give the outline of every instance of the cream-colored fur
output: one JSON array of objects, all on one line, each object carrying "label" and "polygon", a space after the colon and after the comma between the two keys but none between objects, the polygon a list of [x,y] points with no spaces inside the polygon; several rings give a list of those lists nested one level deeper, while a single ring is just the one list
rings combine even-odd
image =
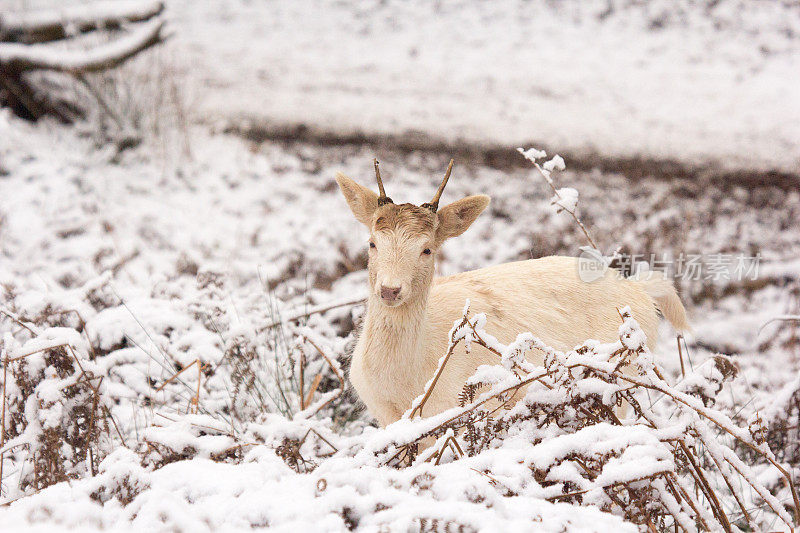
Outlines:
[{"label": "cream-colored fur", "polygon": [[[357,219],[369,227],[374,248],[370,246],[369,269],[370,289],[365,320],[352,359],[349,378],[370,413],[384,426],[399,419],[435,372],[439,359],[447,350],[449,330],[460,317],[466,300],[471,300],[471,313],[487,313],[487,330],[505,344],[513,341],[518,333],[529,331],[557,349],[568,350],[588,339],[610,342],[617,338],[620,319],[617,309],[627,304],[646,334],[651,350],[657,338],[657,305],[671,323],[680,329],[688,328],[684,310],[670,282],[661,278],[638,281],[621,278],[611,269],[599,280],[584,283],[578,276],[577,258],[553,257],[510,263],[433,279],[435,250],[448,238],[463,233],[488,204],[488,197],[472,195],[428,215],[415,206],[390,204],[379,207],[375,194],[342,175],[337,175],[337,181]],[[423,416],[430,416],[454,406],[466,380],[480,364],[498,364],[497,356],[476,345],[467,354],[461,344],[456,349],[423,410]],[[387,302],[381,295],[381,285],[401,288],[398,301]],[[532,362],[541,363],[540,354],[533,352],[528,355]]]}]

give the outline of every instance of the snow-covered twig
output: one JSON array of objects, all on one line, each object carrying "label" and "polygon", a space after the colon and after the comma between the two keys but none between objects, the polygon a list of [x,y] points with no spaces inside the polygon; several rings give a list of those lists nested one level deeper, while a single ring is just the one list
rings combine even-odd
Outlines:
[{"label": "snow-covered twig", "polygon": [[800,315],[782,315],[771,318],[759,327],[758,333],[760,334],[763,329],[768,325],[774,322],[796,322],[794,321],[800,322]]},{"label": "snow-covered twig", "polygon": [[573,188],[565,188],[557,189],[552,179],[551,174],[553,170],[565,170],[565,165],[564,160],[558,154],[540,166],[538,159],[547,157],[546,151],[531,148],[527,150],[520,148],[516,149],[529,161],[533,164],[544,178],[555,195],[552,203],[558,207],[559,211],[563,210],[569,214],[577,224],[585,236],[590,245],[597,251],[598,247],[585,226],[576,214],[577,203],[578,199],[578,191]]}]

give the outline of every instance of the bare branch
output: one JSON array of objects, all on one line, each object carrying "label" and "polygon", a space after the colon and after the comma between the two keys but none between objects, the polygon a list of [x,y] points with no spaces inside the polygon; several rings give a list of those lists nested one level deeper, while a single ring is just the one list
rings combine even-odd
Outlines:
[{"label": "bare branch", "polygon": [[290,311],[287,316],[271,322],[260,329],[259,332],[284,324],[293,323],[315,314],[323,313],[336,308],[358,305],[364,303],[367,299],[362,297],[357,299],[350,299],[343,301],[318,305],[302,310]]}]

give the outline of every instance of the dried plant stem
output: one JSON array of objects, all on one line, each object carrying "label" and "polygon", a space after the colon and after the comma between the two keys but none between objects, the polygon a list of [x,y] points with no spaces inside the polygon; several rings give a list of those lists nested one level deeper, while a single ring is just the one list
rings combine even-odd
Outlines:
[{"label": "dried plant stem", "polygon": [[[8,362],[7,357],[3,357],[3,382],[2,405],[2,413],[0,416],[0,450],[4,448],[6,436],[5,422],[6,418],[6,398],[7,376],[7,370]],[[4,452],[0,454],[0,496],[2,496],[3,464],[4,466]]]},{"label": "dried plant stem", "polygon": [[708,525],[699,509],[699,505],[694,500],[689,493],[677,478],[677,477],[674,473],[666,477],[667,482],[676,498],[678,497],[678,495],[682,496],[681,501],[685,501],[691,509],[698,520],[706,531],[710,531],[711,530]]},{"label": "dried plant stem", "polygon": [[299,391],[301,406],[301,410],[304,410],[306,404],[304,396],[303,396],[305,388],[304,377],[305,367],[305,356],[301,350],[299,358]]},{"label": "dried plant stem", "polygon": [[737,492],[734,488],[729,478],[725,473],[722,466],[714,453],[707,454],[711,457],[721,475],[729,490],[735,499],[737,504],[741,511],[748,525],[752,526],[752,518],[740,498]]},{"label": "dried plant stem", "polygon": [[[527,157],[524,153],[522,154],[533,164],[545,180],[555,195],[555,196],[562,200],[562,198],[555,186],[550,176],[550,172],[543,169],[535,159]],[[599,249],[595,242],[590,235],[586,227],[575,213],[574,210],[569,210],[562,206],[559,207],[569,214],[580,228],[592,248],[599,250]],[[524,152],[520,148],[520,152]]]},{"label": "dried plant stem", "polygon": [[448,350],[442,362],[441,361],[434,376],[425,389],[423,397],[417,406],[412,409],[408,417],[413,419],[416,415],[421,415],[422,409],[432,393],[448,362],[454,351],[457,344],[454,339],[456,331],[468,324],[468,320],[465,315],[460,325],[453,329],[449,345]]},{"label": "dried plant stem", "polygon": [[317,430],[313,428],[309,428],[300,442],[301,444],[305,442],[309,434],[313,433],[321,440],[329,446],[334,452],[338,452],[338,448],[331,443],[330,441],[320,434]]},{"label": "dried plant stem", "polygon": [[322,378],[322,374],[317,374],[314,379],[305,399],[302,398],[302,389],[301,392],[301,410],[304,410],[308,406],[310,406],[316,391],[320,383]]},{"label": "dried plant stem", "polygon": [[113,426],[123,445],[123,446],[128,447],[127,443],[118,426],[113,416],[109,410],[107,406],[103,405],[102,408],[105,414],[105,416],[111,420]]},{"label": "dried plant stem", "polygon": [[760,334],[763,329],[768,325],[774,322],[779,321],[785,322],[790,321],[795,321],[800,322],[800,315],[782,315],[773,318],[767,321],[759,327],[758,333]]},{"label": "dried plant stem", "polygon": [[[328,405],[334,400],[343,394],[345,387],[345,382],[343,377],[337,367],[332,361],[316,343],[307,336],[304,335],[303,338],[312,345],[325,360],[336,376],[340,384],[340,387],[336,393],[315,409],[312,413],[308,414],[309,417],[312,416]],[[316,387],[316,386],[312,388],[312,394]],[[321,379],[320,375],[316,376]]]},{"label": "dried plant stem", "polygon": [[681,334],[678,334],[676,338],[677,338],[677,345],[680,363],[682,377],[685,378],[685,368],[682,350],[681,341],[683,337]]},{"label": "dried plant stem", "polygon": [[461,447],[458,442],[453,435],[449,435],[446,439],[442,446],[442,447],[436,455],[435,465],[439,465],[440,462],[447,448],[450,447],[453,452],[459,457],[463,457],[464,453]]},{"label": "dried plant stem", "polygon": [[[790,473],[768,453],[761,449],[762,448],[739,435],[730,431],[727,427],[726,421],[721,419],[710,409],[693,404],[684,393],[679,393],[670,389],[664,382],[660,383],[654,382],[648,383],[638,378],[622,374],[618,378],[643,387],[668,395],[677,403],[684,405],[712,423],[715,427],[731,436],[778,469],[789,486],[794,502],[795,520],[800,524],[800,499],[796,486]],[[737,471],[747,480],[741,471],[734,466]],[[779,511],[775,510],[778,515],[785,521]],[[788,521],[787,525],[792,526]],[[765,499],[770,506],[769,501]]]},{"label": "dried plant stem", "polygon": [[180,370],[175,373],[170,377],[160,386],[156,390],[157,393],[164,389],[164,387],[170,383],[174,380],[181,374],[187,370],[196,363],[198,363],[200,359],[195,359],[194,361]]},{"label": "dried plant stem", "polygon": [[[435,387],[456,347],[455,335],[457,330],[463,327],[469,326],[475,335],[473,341],[499,357],[503,355],[483,340],[476,330],[474,326],[465,316],[461,323],[452,331],[448,351],[439,365],[433,379],[427,384],[422,398],[419,403],[413,409],[407,418],[412,418],[416,415],[422,416],[422,409],[427,401],[430,397]],[[496,399],[501,399],[508,394],[508,399],[502,402],[500,406],[492,412],[495,412],[502,408],[520,389],[527,386],[536,381],[538,381],[548,388],[553,388],[541,379],[551,374],[548,371],[540,375],[528,378],[521,382],[493,395],[477,405],[470,410],[482,405],[489,401]],[[596,422],[598,420],[590,413],[582,411]],[[614,417],[618,424],[621,422]],[[514,368],[519,369],[515,363]]]},{"label": "dried plant stem", "polygon": [[100,92],[91,84],[82,72],[76,72],[72,74],[76,80],[82,84],[97,102],[102,110],[114,121],[120,133],[130,130],[126,125],[118,113],[116,113]]},{"label": "dried plant stem", "polygon": [[197,413],[199,409],[199,400],[202,376],[203,364],[198,358],[193,361],[182,369],[174,374],[164,382],[161,386],[156,389],[156,393],[162,390],[170,383],[175,380],[185,371],[196,365],[198,370],[198,377],[196,390],[194,395],[190,398],[188,407],[187,408],[187,412],[194,408],[194,412]]},{"label": "dried plant stem", "polygon": [[211,459],[215,461],[220,461],[224,460],[229,453],[235,450],[240,450],[247,446],[258,446],[260,443],[253,443],[243,442],[245,443],[240,442],[235,445],[228,448],[220,452],[215,453],[211,455]]},{"label": "dried plant stem", "polygon": [[35,326],[32,324],[27,324],[19,317],[15,314],[11,312],[4,309],[0,309],[0,313],[1,313],[16,323],[30,332],[31,334],[36,335],[37,333],[34,329]]},{"label": "dried plant stem", "polygon": [[[71,360],[74,366],[69,367],[73,374],[61,382],[60,391],[67,396],[73,387],[81,386],[86,388],[86,392],[91,394],[90,402],[85,405],[88,410],[87,420],[88,427],[79,429],[85,440],[80,446],[86,456],[81,459],[88,462],[87,467],[94,476],[97,472],[97,462],[100,458],[100,449],[95,449],[100,430],[109,435],[108,419],[110,418],[124,445],[124,440],[115,421],[102,401],[100,390],[103,382],[104,376],[95,376],[85,368],[74,347],[67,342],[44,347],[11,357],[6,354],[3,358],[3,384],[0,432],[0,483],[2,483],[4,471],[4,457],[6,452],[18,447],[29,447],[29,460],[33,460],[33,486],[41,488],[43,484],[49,484],[63,480],[62,474],[57,474],[64,469],[58,462],[63,459],[60,454],[46,453],[30,453],[31,447],[34,443],[30,436],[20,435],[10,442],[5,424],[8,407],[8,370],[11,363],[19,361],[38,353],[54,351],[57,356]],[[99,426],[99,419],[105,420],[104,426]],[[22,485],[22,477],[20,477],[20,488]],[[37,334],[31,327],[32,333]]]},{"label": "dried plant stem", "polygon": [[366,302],[366,298],[357,298],[359,299],[354,299],[315,306],[303,311],[291,312],[287,317],[272,321],[258,330],[258,332],[285,324],[296,322],[304,318],[317,314],[323,313],[333,309],[361,304]]},{"label": "dried plant stem", "polygon": [[694,455],[684,441],[680,439],[677,442],[691,466],[690,472],[703,492],[708,502],[711,504],[712,510],[725,531],[728,533],[732,532],[731,526],[717,497],[716,494],[710,486],[708,481],[701,468],[695,459]]}]

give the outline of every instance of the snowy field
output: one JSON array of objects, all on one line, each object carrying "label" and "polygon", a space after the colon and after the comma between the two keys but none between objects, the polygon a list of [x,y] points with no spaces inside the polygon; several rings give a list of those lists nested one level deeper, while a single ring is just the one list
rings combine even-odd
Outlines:
[{"label": "snowy field", "polygon": [[436,140],[517,146],[532,143],[575,156],[640,157],[737,167],[796,171],[800,155],[800,7],[796,2],[723,1],[719,2],[664,1],[554,2],[340,2],[324,0],[273,4],[236,0],[176,3],[172,13],[192,76],[201,83],[195,100],[209,122],[278,129],[285,124],[301,124],[324,131],[395,135],[422,133]]},{"label": "snowy field", "polygon": [[[353,476],[353,462],[323,464],[312,473],[297,475],[266,445],[243,450],[240,456],[210,460],[240,442],[272,442],[314,426],[339,446],[371,424],[366,414],[353,409],[352,399],[337,400],[312,422],[288,422],[277,413],[297,413],[297,398],[238,397],[236,367],[229,359],[235,346],[253,352],[260,386],[275,393],[282,356],[296,348],[298,329],[287,327],[285,340],[263,329],[282,311],[349,299],[364,292],[365,238],[330,179],[337,169],[369,180],[371,152],[356,147],[328,148],[299,144],[255,146],[236,138],[193,131],[193,143],[204,148],[178,172],[166,172],[142,150],[129,151],[118,163],[69,131],[27,124],[4,115],[3,127],[15,135],[3,145],[4,191],[14,191],[3,200],[3,309],[38,324],[36,339],[19,326],[5,320],[5,350],[11,355],[69,340],[86,358],[94,350],[94,373],[104,376],[103,392],[128,450],[113,439],[115,452],[101,464],[98,476],[56,485],[0,511],[4,524],[51,524],[79,527],[175,528],[182,531],[266,525],[294,528],[312,524],[331,530],[347,525],[341,509],[348,507],[363,527],[379,524],[410,527],[418,516],[459,519],[478,529],[499,523],[522,528],[537,516],[558,531],[567,519],[574,530],[606,530],[615,518],[582,508],[536,500],[472,503],[460,500],[456,490],[491,491],[482,475],[449,464],[443,487],[416,493],[413,480],[431,467]],[[744,251],[763,255],[758,283],[688,281],[681,285],[697,335],[689,350],[695,366],[717,351],[733,355],[742,373],[717,399],[742,420],[772,404],[776,392],[794,380],[798,366],[797,341],[786,326],[759,327],[773,316],[796,310],[799,234],[798,192],[714,188],[692,183],[644,180],[632,186],[622,176],[566,172],[560,180],[582,191],[582,214],[602,247],[625,245],[632,249],[711,254]],[[443,250],[441,272],[447,273],[520,258],[575,253],[583,235],[548,206],[550,194],[531,170],[507,174],[481,167],[457,167],[448,197],[486,190],[494,197],[491,212]],[[428,195],[445,160],[439,156],[381,154],[393,196],[419,202]],[[343,365],[361,309],[356,305],[310,317],[307,325]],[[31,491],[21,480],[31,478],[23,452],[6,461],[4,498],[13,499]],[[209,366],[201,383],[200,415],[184,417],[197,381],[196,370],[183,373],[186,386],[174,383],[157,390],[173,373],[198,359]],[[144,469],[130,449],[141,451],[142,442],[164,442],[192,461],[148,457]],[[681,375],[674,341],[665,329],[657,361],[675,377]],[[128,486],[134,501],[125,507],[114,499],[100,507],[95,492]],[[309,351],[308,384],[325,363]],[[317,440],[303,452],[312,457],[331,451]],[[332,487],[329,499],[314,492],[321,477]],[[374,515],[368,510],[381,502],[395,510]],[[328,370],[322,390],[335,390],[335,380]]]},{"label": "snowy field", "polygon": [[[694,453],[733,530],[789,530],[799,510],[781,468],[800,481],[800,324],[774,318],[800,314],[800,192],[766,183],[748,188],[714,179],[657,178],[570,169],[570,155],[675,160],[689,166],[713,162],[731,170],[796,170],[800,155],[800,11],[790,3],[719,2],[715,8],[662,2],[591,8],[582,3],[519,3],[510,8],[488,3],[178,2],[168,4],[167,16],[175,35],[166,47],[122,70],[140,83],[115,101],[126,114],[142,112],[143,143],[121,151],[96,131],[98,118],[74,126],[27,122],[0,108],[0,326],[4,389],[0,531],[233,531],[268,528],[278,531],[636,531],[648,529],[647,517],[675,516],[683,529],[713,529],[718,519],[704,494],[695,495],[702,508],[669,499],[669,487],[697,479],[684,462]],[[367,234],[348,209],[333,178],[338,170],[371,187],[377,156],[390,197],[419,204],[429,199],[451,155],[445,150],[395,150],[386,144],[322,143],[293,140],[256,142],[225,130],[255,126],[270,131],[300,124],[343,137],[417,133],[434,140],[506,148],[522,164],[502,169],[468,157],[457,161],[443,204],[477,192],[492,196],[491,206],[466,233],[443,246],[436,269],[444,275],[510,261],[554,255],[578,256],[587,239],[570,217],[554,211],[547,183],[514,149],[533,141],[566,155],[567,171],[553,174],[558,185],[579,191],[578,213],[603,254],[621,250],[674,265],[687,258],[699,263],[675,279],[695,332],[679,352],[674,332],[664,323],[654,357],[669,394],[638,389],[636,398],[659,423],[582,424],[579,407],[605,403],[620,387],[596,379],[611,348],[637,349],[643,377],[655,381],[648,353],[623,343],[553,356],[552,364],[600,365],[594,375],[559,374],[555,393],[542,395],[556,407],[563,393],[573,402],[556,424],[514,410],[479,448],[462,435],[448,449],[448,433],[409,466],[394,460],[394,454],[438,422],[407,421],[379,430],[347,383],[339,390],[365,307],[357,302],[310,314],[319,306],[356,301],[366,295]],[[516,377],[500,365],[483,377],[507,385]],[[737,260],[758,258],[757,268],[735,273]],[[691,442],[691,452],[670,452],[682,437]],[[154,94],[176,89],[181,97],[156,101]],[[621,315],[623,334],[636,328]]]}]

